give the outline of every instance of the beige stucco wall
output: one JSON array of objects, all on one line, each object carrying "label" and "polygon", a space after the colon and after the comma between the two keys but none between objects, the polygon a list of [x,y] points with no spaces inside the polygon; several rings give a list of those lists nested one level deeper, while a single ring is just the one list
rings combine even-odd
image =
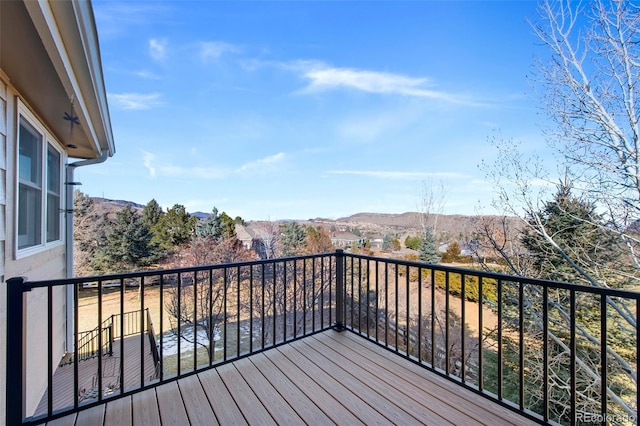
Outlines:
[{"label": "beige stucco wall", "polygon": [[[55,244],[47,249],[19,258],[14,248],[16,216],[17,164],[17,145],[18,95],[0,69],[0,141],[5,143],[0,149],[4,154],[4,169],[0,158],[0,262],[4,268],[0,288],[0,388],[8,392],[6,381],[6,279],[22,275],[32,281],[66,277],[65,254],[64,243]],[[47,307],[47,290],[39,289],[26,293],[26,386],[26,416],[32,415],[46,388],[47,382]],[[53,361],[55,367],[63,355],[65,343],[65,289],[61,287],[53,291]],[[4,393],[0,401],[0,424],[4,424],[6,411]]]}]

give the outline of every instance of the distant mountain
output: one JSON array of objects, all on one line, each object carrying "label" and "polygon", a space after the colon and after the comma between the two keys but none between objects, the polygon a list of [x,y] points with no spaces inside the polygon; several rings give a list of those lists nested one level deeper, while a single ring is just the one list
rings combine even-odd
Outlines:
[{"label": "distant mountain", "polygon": [[128,205],[135,209],[143,209],[144,207],[143,205],[135,203],[130,201],[120,200],[115,200],[98,197],[90,197],[96,204],[100,204],[114,206],[112,207],[122,208]]},{"label": "distant mountain", "polygon": [[194,216],[198,218],[199,219],[204,219],[208,218],[211,214],[212,213],[206,213],[198,211],[199,212],[190,213],[190,216],[194,217]]},{"label": "distant mountain", "polygon": [[[306,220],[274,220],[278,223],[294,222],[314,226],[321,226],[331,232],[336,231],[343,231],[358,230],[364,235],[379,235],[394,234],[399,236],[418,235],[421,231],[421,214],[417,212],[408,212],[397,214],[360,212],[350,216],[334,219],[319,218]],[[490,216],[438,215],[430,215],[428,222],[432,227],[435,223],[437,237],[442,241],[467,237],[471,236],[478,228],[484,218],[489,218]],[[114,200],[97,197],[91,197],[96,204],[112,214],[128,205],[138,210],[142,210],[144,206],[133,202],[122,200]],[[511,229],[517,230],[520,224],[517,218],[507,218]],[[210,214],[198,211],[189,214],[200,219],[208,218]]]}]

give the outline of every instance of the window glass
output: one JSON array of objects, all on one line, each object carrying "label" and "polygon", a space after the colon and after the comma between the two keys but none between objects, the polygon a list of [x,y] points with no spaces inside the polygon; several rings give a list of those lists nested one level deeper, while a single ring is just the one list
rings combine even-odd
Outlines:
[{"label": "window glass", "polygon": [[60,239],[61,203],[60,204],[61,160],[60,153],[50,145],[48,145],[47,162],[47,214],[46,218],[47,234],[47,242],[55,241]]},{"label": "window glass", "polygon": [[49,140],[49,136],[33,119],[29,121],[21,114],[18,132],[18,207],[17,226],[18,230],[17,243],[19,250],[39,246],[43,247],[48,243],[60,241],[62,237],[62,169],[63,154]]},{"label": "window glass", "polygon": [[42,186],[41,182],[42,170],[42,142],[43,136],[36,131],[31,125],[21,118],[19,130],[19,166],[18,217],[18,245],[19,249],[41,244],[42,240]]}]

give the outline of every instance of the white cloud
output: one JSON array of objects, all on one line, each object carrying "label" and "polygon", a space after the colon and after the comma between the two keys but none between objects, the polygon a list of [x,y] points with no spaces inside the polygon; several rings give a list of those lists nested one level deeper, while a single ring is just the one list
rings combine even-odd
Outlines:
[{"label": "white cloud", "polygon": [[163,79],[158,75],[149,71],[144,70],[140,70],[135,72],[134,71],[134,75],[145,79],[158,80]]},{"label": "white cloud", "polygon": [[303,72],[303,77],[310,81],[309,85],[300,92],[303,93],[311,93],[346,88],[375,94],[400,95],[438,100],[458,104],[477,105],[475,101],[459,95],[431,89],[431,82],[426,78],[418,78],[397,74],[348,68],[318,67],[318,63],[308,63],[311,67]]},{"label": "white cloud", "polygon": [[151,177],[155,177],[156,175],[156,169],[153,165],[153,163],[155,159],[155,155],[153,155],[153,154],[143,150],[143,162],[144,166],[148,169]]},{"label": "white cloud", "polygon": [[211,41],[209,42],[202,42],[200,45],[200,57],[203,62],[210,60],[214,60],[220,58],[223,54],[228,53],[234,53],[240,50],[238,47],[228,43],[217,41]]},{"label": "white cloud", "polygon": [[150,109],[157,106],[162,105],[161,99],[161,94],[157,93],[146,94],[136,93],[121,93],[119,94],[109,93],[108,98],[112,104],[123,109],[132,110],[143,110]]},{"label": "white cloud", "polygon": [[328,174],[346,175],[350,175],[370,177],[385,179],[395,179],[397,180],[433,178],[434,177],[452,179],[460,179],[469,178],[469,176],[460,173],[438,172],[415,172],[393,171],[386,171],[342,170],[330,170]]},{"label": "white cloud", "polygon": [[284,153],[281,152],[274,155],[268,156],[264,158],[246,163],[235,171],[241,174],[260,174],[274,170],[276,165],[282,162],[286,157]]},{"label": "white cloud", "polygon": [[161,61],[167,58],[167,41],[165,40],[154,39],[150,39],[149,44],[149,53],[152,58],[156,61]]},{"label": "white cloud", "polygon": [[150,177],[175,177],[205,179],[219,179],[228,177],[232,175],[239,175],[244,176],[262,174],[273,172],[277,170],[277,164],[281,163],[286,157],[285,153],[280,153],[256,160],[248,162],[236,168],[222,167],[202,167],[200,166],[188,167],[170,164],[160,164],[153,153],[142,150],[143,156],[143,163],[149,172]]},{"label": "white cloud", "polygon": [[243,66],[248,70],[255,70],[261,67],[269,66],[284,69],[296,73],[302,78],[309,81],[308,85],[296,93],[308,94],[341,89],[351,89],[375,94],[388,95],[399,95],[437,100],[455,104],[474,106],[481,106],[487,104],[467,96],[434,89],[435,84],[425,77],[413,77],[399,74],[352,68],[333,67],[320,61],[312,60],[301,60],[286,62],[252,60],[243,62]]}]

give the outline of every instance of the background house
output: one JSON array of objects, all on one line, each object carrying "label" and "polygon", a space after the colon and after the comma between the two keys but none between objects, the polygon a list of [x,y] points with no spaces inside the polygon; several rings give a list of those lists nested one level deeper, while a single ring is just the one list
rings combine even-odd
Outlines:
[{"label": "background house", "polygon": [[[0,276],[2,284],[0,291],[0,363],[5,366],[6,352],[6,278],[24,276],[31,280],[62,278],[72,274],[72,192],[73,170],[78,167],[104,161],[115,152],[101,65],[99,47],[92,8],[90,2],[52,1],[13,1],[0,3]],[[27,415],[33,412],[46,387],[46,382],[39,382],[32,377],[46,378],[47,335],[46,328],[40,326],[47,313],[46,292],[35,290],[29,293],[26,304],[27,320],[26,341],[31,347],[42,346],[43,351],[30,351],[26,360],[27,396],[24,409]],[[52,343],[53,357],[61,357],[70,341],[69,296],[64,288],[55,290],[53,315],[56,326]],[[0,385],[6,392],[6,372],[3,367],[0,371]],[[5,418],[5,401],[3,397],[0,401],[0,418]]]}]

